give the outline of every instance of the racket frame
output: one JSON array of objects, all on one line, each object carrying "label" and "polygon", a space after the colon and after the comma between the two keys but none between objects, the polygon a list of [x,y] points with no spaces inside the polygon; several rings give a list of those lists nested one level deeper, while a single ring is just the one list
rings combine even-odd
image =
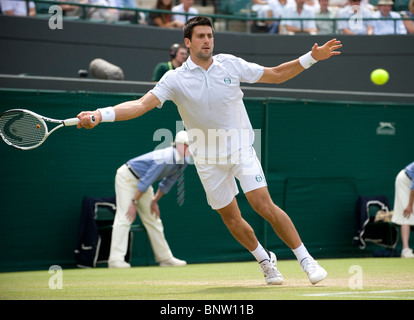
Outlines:
[{"label": "racket frame", "polygon": [[[72,118],[61,120],[51,118],[40,115],[32,111],[25,109],[10,109],[0,114],[0,118],[5,114],[16,111],[27,113],[37,118],[41,122],[45,129],[45,133],[42,140],[38,143],[33,146],[27,147],[16,146],[12,143],[5,137],[0,130],[0,135],[4,142],[9,145],[15,148],[23,150],[30,150],[39,147],[48,137],[51,134],[58,129],[64,126],[74,126],[79,122],[79,118]],[[45,121],[60,124],[55,127],[50,131]],[[92,115],[91,120],[92,121],[94,120]]]}]

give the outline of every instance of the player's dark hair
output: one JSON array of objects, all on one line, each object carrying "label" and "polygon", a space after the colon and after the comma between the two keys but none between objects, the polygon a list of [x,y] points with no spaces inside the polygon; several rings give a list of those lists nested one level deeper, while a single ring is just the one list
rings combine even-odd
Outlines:
[{"label": "player's dark hair", "polygon": [[187,21],[184,26],[184,38],[187,38],[191,40],[193,32],[194,27],[199,26],[207,26],[211,27],[214,35],[214,29],[211,20],[206,17],[198,16],[193,18],[192,18]]}]

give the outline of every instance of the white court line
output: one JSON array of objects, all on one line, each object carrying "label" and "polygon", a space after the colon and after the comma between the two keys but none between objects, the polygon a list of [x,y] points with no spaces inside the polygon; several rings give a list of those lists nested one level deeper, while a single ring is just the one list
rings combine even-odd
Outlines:
[{"label": "white court line", "polygon": [[374,294],[378,294],[378,293],[382,294],[389,293],[408,292],[414,292],[414,289],[407,289],[405,290],[392,290],[372,291],[356,291],[336,292],[327,293],[309,294],[305,294],[302,296],[309,296],[316,297],[340,295],[357,295]]}]

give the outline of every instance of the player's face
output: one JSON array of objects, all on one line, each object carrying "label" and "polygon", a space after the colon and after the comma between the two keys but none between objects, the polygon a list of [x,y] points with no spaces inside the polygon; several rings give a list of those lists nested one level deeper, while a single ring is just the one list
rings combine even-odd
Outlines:
[{"label": "player's face", "polygon": [[208,26],[196,26],[193,30],[193,32],[191,40],[187,38],[185,39],[186,45],[189,49],[191,55],[203,60],[208,60],[212,57],[214,45],[214,38],[212,29]]}]

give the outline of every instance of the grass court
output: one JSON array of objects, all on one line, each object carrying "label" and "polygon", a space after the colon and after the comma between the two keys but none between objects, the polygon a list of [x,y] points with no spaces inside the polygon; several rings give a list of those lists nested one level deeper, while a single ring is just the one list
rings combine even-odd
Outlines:
[{"label": "grass court", "polygon": [[328,272],[327,278],[316,285],[311,285],[296,260],[283,260],[278,262],[278,268],[284,277],[284,284],[280,286],[267,286],[258,265],[254,262],[191,264],[184,267],[171,268],[162,268],[157,266],[141,267],[133,267],[129,269],[109,269],[105,268],[85,269],[62,269],[61,273],[46,270],[40,271],[0,273],[0,300],[7,300],[410,300],[414,299],[414,259],[388,258],[359,258],[357,259],[323,259],[318,261]]}]

